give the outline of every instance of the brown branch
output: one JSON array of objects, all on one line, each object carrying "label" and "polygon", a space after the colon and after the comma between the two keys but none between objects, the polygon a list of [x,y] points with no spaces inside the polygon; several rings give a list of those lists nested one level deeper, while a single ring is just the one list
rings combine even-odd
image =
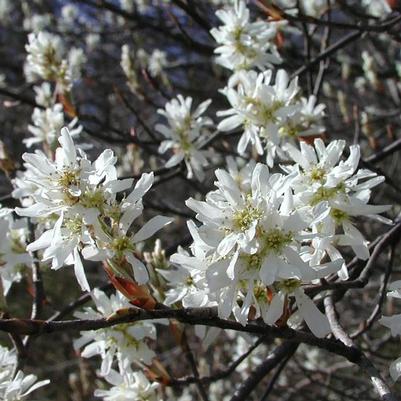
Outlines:
[{"label": "brown branch", "polygon": [[387,285],[391,274],[394,262],[395,254],[394,249],[394,245],[390,250],[389,261],[386,266],[386,270],[381,283],[379,291],[380,296],[378,301],[369,317],[362,323],[360,328],[349,336],[353,339],[368,331],[372,326],[381,312],[384,301],[385,302]]},{"label": "brown branch", "polygon": [[263,380],[266,375],[270,372],[282,361],[295,353],[298,345],[290,342],[285,342],[274,350],[251,374],[239,387],[235,392],[233,396],[230,401],[244,401],[249,400],[249,396],[258,384]]},{"label": "brown branch", "polygon": [[200,377],[197,365],[196,360],[188,342],[188,339],[184,328],[182,335],[181,342],[181,346],[183,350],[194,377],[196,386],[203,401],[208,401],[209,399],[203,383],[200,379]]},{"label": "brown branch", "polygon": [[[397,401],[397,397],[392,393],[389,387],[381,376],[378,370],[368,358],[361,351],[360,359],[357,364],[369,377],[375,390],[379,396],[381,400],[388,401]],[[325,310],[334,336],[349,347],[353,347],[354,345],[352,340],[342,327],[338,319],[333,300],[332,295],[328,295],[324,300]]]},{"label": "brown branch", "polygon": [[[294,72],[290,77],[293,78],[302,74],[306,72],[317,64],[321,61],[329,57],[339,50],[345,47],[349,44],[358,39],[366,32],[364,31],[355,31],[345,36],[334,43],[309,62],[305,64]],[[375,31],[378,32],[384,32],[388,30],[399,22],[401,21],[401,15],[399,15],[382,24],[377,24]]]},{"label": "brown branch", "polygon": [[342,356],[354,363],[360,359],[360,351],[354,347],[347,347],[339,341],[323,338],[317,338],[312,333],[292,329],[287,327],[277,327],[255,322],[252,322],[244,326],[236,321],[221,319],[217,317],[217,308],[198,308],[172,309],[160,305],[161,309],[150,310],[146,310],[134,308],[128,310],[121,316],[114,316],[111,318],[104,318],[92,320],[79,320],[53,321],[22,319],[13,318],[11,319],[0,319],[0,330],[9,333],[39,335],[70,330],[77,330],[81,331],[96,330],[109,327],[123,323],[131,323],[139,321],[171,318],[190,325],[202,325],[266,336],[270,338],[280,338],[288,340],[295,343],[303,343],[318,347]]},{"label": "brown branch", "polygon": [[400,150],[401,150],[401,137],[390,144],[374,154],[366,158],[365,157],[365,161],[371,163],[375,163],[380,161],[386,158],[392,154]]},{"label": "brown branch", "polygon": [[[204,376],[199,379],[202,383],[207,384],[223,379],[231,375],[242,362],[263,342],[266,341],[267,337],[262,336],[251,346],[249,348],[246,352],[234,361],[228,368],[224,370],[218,371],[209,376]],[[191,376],[190,377],[186,377],[170,381],[169,385],[174,386],[179,386],[186,385],[191,383],[195,383],[197,380],[195,377]]]}]

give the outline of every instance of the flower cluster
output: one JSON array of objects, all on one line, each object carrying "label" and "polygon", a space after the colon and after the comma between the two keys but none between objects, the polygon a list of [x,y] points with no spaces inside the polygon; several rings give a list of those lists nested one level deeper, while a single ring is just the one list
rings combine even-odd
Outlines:
[{"label": "flower cluster", "polygon": [[[63,108],[62,104],[57,103],[53,106],[45,109],[35,108],[32,115],[33,125],[29,125],[28,129],[34,136],[23,140],[28,148],[34,144],[43,142],[53,150],[57,145],[57,138],[61,129],[65,126],[65,122]],[[83,126],[77,125],[78,118],[74,118],[68,125],[71,136],[76,136],[80,134]],[[45,97],[43,91],[38,92],[38,96]],[[43,101],[45,101],[44,97]]]},{"label": "flower cluster", "polygon": [[92,163],[84,152],[76,149],[68,130],[64,128],[59,139],[60,147],[56,149],[54,161],[50,160],[40,151],[23,154],[26,171],[23,178],[15,183],[24,185],[16,194],[29,199],[24,201],[32,203],[26,207],[15,209],[18,214],[35,218],[45,218],[51,227],[46,227],[38,239],[29,245],[27,249],[31,251],[44,249],[43,260],[52,260],[52,269],[59,269],[65,264],[73,264],[78,281],[84,291],[89,289],[81,258],[81,254],[87,259],[107,261],[117,271],[121,270],[127,274],[127,264],[132,268],[136,281],[141,284],[147,281],[148,275],[146,267],[136,256],[139,251],[137,244],[151,236],[165,225],[171,222],[170,218],[159,216],[154,217],[134,234],[130,228],[132,224],[141,214],[143,209],[142,196],[151,188],[153,181],[153,174],[143,174],[130,194],[119,202],[115,195],[132,187],[132,179],[117,180],[116,158],[111,150],[106,150]]},{"label": "flower cluster", "polygon": [[155,128],[159,132],[166,138],[159,146],[159,153],[164,153],[171,148],[175,154],[167,161],[165,168],[173,167],[184,161],[187,168],[187,177],[191,179],[194,175],[201,182],[204,178],[203,168],[208,165],[207,152],[201,150],[209,132],[207,128],[213,125],[212,119],[202,116],[211,103],[210,99],[203,102],[193,111],[191,110],[192,106],[192,98],[178,95],[178,97],[172,100],[165,105],[165,110],[159,109],[158,113],[166,117],[169,125],[157,124]]},{"label": "flower cluster", "polygon": [[131,91],[135,93],[138,90],[139,86],[135,63],[133,56],[128,45],[123,45],[121,49],[121,59],[120,64],[123,71],[127,79],[127,83]]},{"label": "flower cluster", "polygon": [[[95,355],[100,355],[102,359],[101,370],[100,372],[102,376],[106,376],[110,374],[113,362],[116,360],[121,371],[132,365],[132,363],[139,363],[150,364],[155,355],[153,351],[149,349],[145,342],[145,339],[156,339],[156,330],[153,324],[145,321],[132,324],[122,324],[99,330],[86,331],[81,333],[82,337],[74,342],[75,349],[79,349],[84,347],[81,355],[87,359]],[[96,310],[89,307],[82,312],[76,312],[75,317],[83,319],[91,319],[108,318],[118,311],[128,308],[132,306],[124,296],[120,293],[109,297],[100,290],[95,289],[91,294]]]},{"label": "flower cluster", "polygon": [[[119,324],[108,328],[81,332],[81,338],[74,341],[74,346],[77,350],[82,349],[81,356],[87,358],[99,355],[102,360],[99,375],[113,386],[108,390],[99,389],[95,391],[95,396],[101,397],[105,400],[130,400],[137,399],[156,400],[157,383],[150,383],[141,371],[132,371],[133,367],[151,366],[155,353],[147,346],[147,340],[156,340],[156,328],[151,321]],[[88,307],[81,312],[76,312],[75,317],[82,319],[95,319],[104,318],[109,319],[120,314],[126,309],[132,306],[122,294],[118,293],[109,297],[102,291],[95,289],[91,294],[96,309]],[[118,371],[114,370],[115,361],[117,365]]]},{"label": "flower cluster", "polygon": [[[172,256],[171,261],[179,266],[176,272],[165,276],[175,289],[167,293],[167,301],[171,303],[181,301],[186,306],[218,305],[219,317],[227,318],[233,313],[236,319],[244,325],[251,317],[262,317],[267,324],[274,324],[288,318],[293,311],[289,296],[294,296],[299,314],[316,336],[325,336],[329,330],[328,321],[302,289],[304,284],[309,284],[336,272],[345,279],[347,274],[341,254],[336,247],[350,245],[359,258],[365,259],[369,256],[367,242],[351,220],[353,216],[369,216],[388,222],[376,214],[387,210],[388,206],[369,206],[370,189],[384,180],[371,171],[357,169],[359,161],[359,147],[351,146],[349,159],[340,161],[345,141],[334,141],[326,148],[319,138],[314,147],[301,142],[301,151],[289,145],[287,149],[295,164],[285,167],[285,173],[270,174],[267,165],[251,163],[239,171],[216,170],[216,190],[208,193],[204,202],[190,198],[185,204],[195,212],[201,224],[198,228],[191,222],[190,229],[194,242],[192,246],[193,256],[181,252]],[[331,258],[331,262],[325,262],[326,254]],[[177,285],[178,280],[185,284]]]},{"label": "flower cluster", "polygon": [[298,11],[297,6],[302,13],[302,14],[318,18],[324,14],[333,0],[299,0],[301,1],[293,0],[274,0],[273,2],[286,11],[292,14]]},{"label": "flower cluster", "polygon": [[[31,272],[34,292],[31,317],[47,312],[53,294],[42,291],[41,268],[48,262],[54,271],[72,264],[79,287],[88,293],[56,315],[74,312],[75,322],[13,319],[5,324],[23,334],[49,327],[80,327],[80,337],[73,342],[75,351],[84,358],[97,358],[100,363],[98,387],[94,395],[108,401],[154,401],[171,396],[183,401],[194,398],[187,388],[177,397],[175,385],[199,381],[199,391],[209,380],[204,365],[194,366],[194,353],[182,323],[198,322],[198,316],[211,313],[250,326],[306,329],[321,339],[331,332],[329,321],[319,306],[327,283],[342,286],[358,268],[348,273],[345,257],[355,254],[357,260],[369,259],[369,243],[359,224],[360,218],[370,218],[380,223],[393,224],[383,215],[391,206],[371,204],[372,189],[384,182],[384,177],[360,167],[361,150],[356,144],[347,148],[344,140],[323,141],[325,108],[313,94],[304,98],[297,80],[277,67],[303,34],[306,58],[321,62],[320,70],[312,71],[308,81],[317,95],[331,91],[323,75],[334,52],[324,51],[330,31],[319,25],[348,26],[348,18],[337,22],[333,0],[275,0],[257,3],[264,17],[254,21],[247,0],[208,0],[217,8],[218,26],[209,30],[208,9],[202,4],[164,0],[120,0],[108,6],[94,2],[83,11],[70,3],[59,8],[60,22],[49,13],[35,15],[27,1],[18,9],[11,0],[0,0],[0,21],[7,20],[5,13],[22,14],[24,29],[34,31],[27,36],[25,73],[27,81],[33,83],[36,104],[28,130],[33,136],[22,140],[28,148],[39,145],[41,150],[23,154],[24,170],[8,175],[9,155],[0,156],[0,165],[14,186],[13,196],[20,204],[14,210],[0,207],[0,228],[3,232],[0,247],[1,310],[13,295],[9,288]],[[165,251],[158,237],[152,252],[145,242],[173,220],[160,214],[143,221],[143,197],[150,193],[154,180],[154,172],[140,174],[144,165],[156,170],[161,184],[185,170],[192,196],[184,202],[195,218],[186,223],[192,242],[187,250],[168,241]],[[93,68],[97,60],[104,60],[104,51],[111,56],[106,67],[120,57],[119,72],[134,95],[132,99],[158,112],[137,120],[146,128],[153,125],[155,133],[144,129],[143,137],[124,135],[130,121],[115,121],[123,114],[115,107],[121,98],[109,92],[110,82]],[[244,336],[235,330],[224,332],[209,315],[192,329],[202,347],[207,347],[221,335],[230,340],[232,362],[230,372],[245,380],[246,370],[255,370],[265,359],[268,345],[258,340],[260,354],[252,355]],[[0,400],[19,401],[50,382],[18,371],[17,353],[0,346]],[[197,376],[176,380],[171,378],[152,348],[164,319],[145,320],[155,316],[171,316],[168,328]],[[361,53],[362,64],[352,72],[362,74],[354,86],[383,93],[382,58],[377,45]],[[80,114],[89,133],[96,138],[92,123],[109,130],[122,163],[118,167],[115,152],[108,148],[93,160],[88,153],[98,149],[73,143],[83,129],[77,122]],[[221,119],[217,127],[207,115],[212,99],[194,105],[193,93],[209,93],[213,85],[222,85],[220,92],[230,105],[216,113]],[[351,0],[357,13],[364,9],[377,20],[394,8],[390,1]],[[88,271],[93,265],[102,266],[118,292],[91,290]],[[361,111],[355,102],[354,114],[362,120],[356,131],[373,139],[367,96]],[[17,102],[3,101],[8,109],[30,98],[6,88],[16,77],[0,74],[1,96],[15,95]],[[212,74],[211,86],[192,88],[185,70]],[[381,317],[380,323],[390,329],[392,335],[401,335],[401,314]],[[336,93],[343,121],[351,122],[346,91],[341,89]],[[67,50],[66,41],[75,39],[76,27],[85,28],[84,47]],[[226,70],[208,64],[209,45],[204,40],[208,31],[216,42],[214,61]],[[393,71],[384,74],[394,104],[399,104],[399,94],[393,82]],[[153,48],[158,36],[145,41],[147,33],[166,34],[168,45],[161,50]],[[351,74],[351,62],[345,52],[339,56],[344,82]],[[103,26],[93,28],[91,7],[104,8]],[[188,216],[188,211],[150,201],[151,208]],[[214,399],[225,399],[225,387],[213,381],[209,387]],[[104,87],[105,101],[89,103],[89,96],[96,86]],[[401,376],[401,357],[389,366],[394,381]],[[391,284],[389,297],[401,299],[401,280]],[[315,369],[318,360],[309,351],[302,367]],[[140,21],[135,37],[125,31],[139,15]],[[94,57],[86,69],[88,79],[80,80],[87,53]],[[15,342],[19,352],[28,351],[29,341]],[[205,170],[215,173],[214,188],[206,178]],[[71,90],[73,83],[84,85],[88,92]],[[235,153],[232,148],[234,134],[241,134]],[[183,47],[191,47],[190,56],[180,59]],[[216,139],[220,141],[217,155],[209,147]],[[170,32],[171,23],[163,24],[167,14],[178,30]],[[377,30],[376,24],[366,15],[368,27]],[[118,179],[118,171],[137,177]],[[76,311],[85,300],[92,301],[92,305]],[[126,107],[134,112],[136,106],[123,99]],[[222,132],[232,133],[228,140],[222,139]],[[300,339],[309,337],[305,333],[295,332]],[[89,320],[97,330],[87,330]],[[204,36],[194,35],[202,26]],[[176,310],[180,308],[206,308],[199,310]],[[315,48],[320,36],[322,49]],[[233,74],[222,84],[225,74]],[[162,99],[169,99],[159,110]],[[189,243],[183,236],[178,243]]]},{"label": "flower cluster", "polygon": [[14,351],[10,351],[6,348],[0,345],[0,399],[6,401],[20,401],[39,388],[46,385],[51,381],[45,380],[37,382],[37,377],[32,374],[26,375],[20,370],[16,372],[17,364],[17,357]]},{"label": "flower cluster", "polygon": [[72,82],[80,78],[80,74],[81,66],[86,60],[82,50],[73,48],[68,55],[65,53],[63,44],[60,37],[44,31],[37,34],[33,33],[28,35],[28,43],[25,50],[28,52],[27,61],[27,68],[26,73],[31,81],[35,81],[39,78],[50,81],[57,82],[63,90],[68,91],[71,87]]},{"label": "flower cluster", "polygon": [[262,21],[250,22],[250,13],[244,0],[235,0],[234,5],[222,10],[217,10],[216,15],[224,24],[218,28],[213,28],[210,32],[219,45],[214,52],[220,55],[216,59],[217,63],[231,70],[238,70],[256,68],[263,70],[281,62],[281,58],[277,50],[274,40],[277,34],[279,23]]},{"label": "flower cluster", "polygon": [[136,400],[157,401],[160,399],[157,395],[158,384],[156,382],[150,383],[149,381],[143,373],[139,371],[133,372],[129,370],[125,370],[123,373],[119,373],[113,370],[105,377],[105,378],[108,383],[112,385],[112,386],[109,390],[97,389],[94,394],[97,397],[102,397],[104,401],[129,401]]},{"label": "flower cluster", "polygon": [[266,159],[269,167],[273,166],[276,153],[282,154],[280,147],[282,143],[299,136],[319,135],[325,130],[321,124],[325,105],[316,105],[316,99],[313,95],[307,99],[298,97],[299,88],[296,79],[290,81],[287,73],[283,70],[278,70],[273,84],[273,72],[269,70],[259,74],[254,71],[242,71],[232,77],[223,92],[232,107],[227,110],[218,112],[219,116],[227,117],[218,124],[219,131],[230,131],[239,127],[244,130],[238,145],[238,152],[244,155],[249,142],[253,145],[259,155],[263,155],[266,151]]},{"label": "flower cluster", "polygon": [[141,69],[147,70],[152,78],[160,77],[165,84],[168,84],[168,78],[164,71],[168,64],[166,52],[156,49],[149,55],[144,49],[140,49],[134,53],[128,45],[123,45],[121,49],[121,58],[120,65],[126,77],[128,86],[133,93],[139,94],[138,90],[140,87],[139,83],[138,70]]}]

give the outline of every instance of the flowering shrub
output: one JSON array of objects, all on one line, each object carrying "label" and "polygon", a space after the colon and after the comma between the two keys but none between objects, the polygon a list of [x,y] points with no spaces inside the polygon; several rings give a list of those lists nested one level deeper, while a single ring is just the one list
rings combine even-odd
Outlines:
[{"label": "flowering shrub", "polygon": [[[400,6],[397,1],[329,1],[151,0],[36,2],[0,0],[0,40],[4,42],[5,70],[0,75],[3,127],[0,150],[2,190],[0,212],[1,343],[0,348],[0,400],[12,401],[24,399],[89,400],[98,398],[108,401],[207,400],[294,399],[367,399],[396,400],[397,380],[401,375],[401,357],[393,337],[401,335],[401,315],[396,300],[401,297],[397,247],[400,237],[400,182],[396,157],[401,147],[399,111],[401,87]],[[272,372],[269,385],[263,380]]]}]

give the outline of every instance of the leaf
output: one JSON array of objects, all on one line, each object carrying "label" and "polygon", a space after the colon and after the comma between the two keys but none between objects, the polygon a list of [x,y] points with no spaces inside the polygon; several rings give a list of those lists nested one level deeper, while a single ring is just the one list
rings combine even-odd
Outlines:
[{"label": "leaf", "polygon": [[146,375],[150,381],[156,381],[165,385],[166,385],[170,384],[171,378],[167,371],[159,360],[155,358],[153,360],[151,365],[147,367],[146,371]]},{"label": "leaf", "polygon": [[119,276],[115,274],[107,263],[105,263],[104,268],[113,286],[127,298],[129,299],[130,303],[136,306],[146,310],[151,310],[155,309],[157,303],[155,299],[151,296],[150,292],[147,286],[137,284],[134,279],[124,278]]},{"label": "leaf", "polygon": [[59,102],[63,105],[64,109],[64,110],[69,117],[73,118],[77,117],[77,113],[76,110],[71,101],[71,98],[69,93],[58,93],[58,98]]}]

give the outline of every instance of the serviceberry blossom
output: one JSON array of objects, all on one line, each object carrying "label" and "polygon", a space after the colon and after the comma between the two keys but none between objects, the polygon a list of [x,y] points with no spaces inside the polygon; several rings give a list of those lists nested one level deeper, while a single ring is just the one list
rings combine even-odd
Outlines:
[{"label": "serviceberry blossom", "polygon": [[162,76],[164,72],[164,68],[168,65],[167,56],[166,52],[163,51],[158,49],[154,49],[156,50],[153,50],[149,57],[148,63],[147,67],[151,76],[154,77]]},{"label": "serviceberry blossom", "polygon": [[0,345],[0,399],[6,401],[19,401],[25,398],[37,389],[50,383],[50,380],[37,381],[37,377],[32,374],[26,375],[21,371],[15,372],[18,364],[17,357],[14,351],[11,351]]},{"label": "serviceberry blossom", "polygon": [[27,59],[27,67],[26,73],[30,80],[36,81],[39,78],[49,81],[57,82],[62,91],[69,91],[73,81],[80,78],[80,70],[86,59],[81,49],[73,48],[66,54],[61,37],[42,30],[38,33],[30,33],[28,36],[28,43],[25,48],[28,54]]},{"label": "serviceberry blossom", "polygon": [[[299,207],[310,206],[313,230],[320,234],[315,240],[315,259],[321,259],[326,253],[332,258],[337,259],[339,255],[334,245],[346,245],[351,246],[357,257],[365,260],[369,257],[368,242],[352,221],[357,216],[366,216],[391,225],[391,221],[377,214],[389,210],[390,206],[386,205],[372,205],[368,204],[371,194],[371,189],[384,181],[384,177],[366,169],[358,169],[360,158],[360,148],[356,145],[351,145],[349,157],[345,160],[340,160],[345,147],[345,140],[339,140],[333,141],[326,147],[321,139],[316,139],[313,146],[301,141],[299,149],[290,144],[285,145],[284,148],[295,163],[293,166],[283,166],[287,173],[296,175],[291,184],[295,194],[294,198]],[[343,270],[343,278],[347,278],[347,273]]]},{"label": "serviceberry blossom", "polygon": [[13,283],[20,281],[23,275],[23,271],[34,261],[26,250],[27,240],[29,232],[26,218],[16,220],[13,216],[13,211],[10,209],[0,207],[0,231],[2,234],[2,238],[0,242],[0,275],[3,294],[7,295]]},{"label": "serviceberry blossom", "polygon": [[111,233],[105,238],[99,237],[97,241],[97,248],[93,249],[97,259],[103,260],[104,256],[108,256],[111,267],[124,265],[124,258],[132,268],[136,280],[139,284],[143,284],[147,282],[149,278],[149,274],[144,263],[135,256],[138,243],[148,239],[163,227],[172,222],[173,219],[163,216],[156,216],[151,219],[145,224],[134,234],[130,228],[134,220],[143,212],[142,197],[150,188],[153,183],[153,173],[145,174],[144,173],[129,196],[121,202],[120,206],[121,214],[116,220]]},{"label": "serviceberry blossom", "polygon": [[[65,126],[64,113],[62,104],[58,103],[51,107],[49,107],[43,110],[39,108],[35,108],[32,115],[33,125],[29,125],[28,129],[34,136],[23,140],[23,141],[28,148],[35,144],[44,142],[53,151],[57,145],[57,139],[61,128]],[[68,125],[69,130],[72,137],[78,136],[81,133],[83,126],[77,125],[78,119],[74,118]],[[47,96],[43,91],[37,92],[40,97],[40,101],[42,101],[42,97]],[[44,97],[42,102],[45,102]]]},{"label": "serviceberry blossom", "polygon": [[[117,160],[112,151],[107,149],[92,163],[83,151],[76,149],[68,129],[64,128],[59,139],[60,147],[56,149],[54,162],[39,151],[23,155],[26,171],[25,180],[20,178],[16,183],[24,182],[23,186],[17,194],[28,196],[33,201],[26,208],[17,208],[16,212],[21,215],[35,218],[39,217],[47,219],[48,224],[53,223],[50,229],[46,228],[39,238],[26,248],[30,251],[44,249],[43,260],[52,260],[52,269],[59,269],[65,264],[73,264],[77,279],[83,290],[89,291],[89,285],[87,281],[81,257],[97,260],[107,260],[116,269],[127,274],[127,262],[139,283],[143,284],[148,278],[146,267],[134,254],[138,252],[137,243],[147,239],[172,220],[162,216],[155,216],[135,233],[128,231],[135,219],[143,212],[142,197],[150,188],[153,182],[153,173],[143,175],[127,198],[117,203],[116,194],[132,187],[133,179],[118,180],[115,164]],[[26,181],[33,185],[26,187]]]},{"label": "serviceberry blossom", "polygon": [[387,0],[362,0],[361,5],[366,8],[366,10],[370,15],[381,18],[384,18],[389,15],[392,11],[392,10]]},{"label": "serviceberry blossom", "polygon": [[138,76],[137,73],[133,54],[132,54],[129,46],[126,44],[121,47],[121,59],[120,64],[123,71],[127,79],[127,84],[132,92],[136,93],[139,88]]},{"label": "serviceberry blossom", "polygon": [[316,99],[313,95],[308,99],[298,98],[299,87],[296,79],[290,81],[287,73],[283,70],[278,70],[273,84],[273,74],[271,70],[259,74],[254,71],[242,71],[231,78],[227,87],[222,91],[231,105],[230,109],[217,112],[218,116],[225,117],[218,125],[219,130],[225,132],[240,128],[243,132],[237,147],[239,153],[244,155],[250,143],[260,155],[266,154],[266,161],[269,167],[273,166],[276,153],[282,153],[280,149],[282,143],[288,142],[299,136],[317,135],[323,131],[320,121],[323,116],[324,105],[316,105]]},{"label": "serviceberry blossom", "polygon": [[[209,301],[217,300],[219,316],[227,319],[232,313],[241,323],[246,324],[251,308],[269,324],[273,324],[284,314],[288,296],[294,296],[300,313],[312,331],[320,337],[328,333],[328,322],[314,304],[303,292],[301,286],[338,271],[342,264],[342,259],[329,263],[316,265],[311,263],[312,255],[311,242],[314,237],[304,211],[296,209],[291,188],[292,175],[270,174],[267,166],[259,163],[251,165],[253,169],[249,185],[237,181],[226,171],[220,169],[216,171],[217,180],[215,184],[218,189],[207,194],[205,202],[190,199],[185,203],[197,213],[196,218],[203,224],[198,228],[192,226],[191,233],[194,239],[193,251],[194,257],[173,255],[172,260],[186,270],[190,265],[199,277],[204,274],[208,283]],[[192,289],[205,304],[205,297],[200,297],[202,287],[197,290]],[[197,280],[190,283],[197,287],[197,282],[203,282],[198,276]]]},{"label": "serviceberry blossom", "polygon": [[28,35],[28,43],[26,46],[26,50],[28,54],[27,59],[28,64],[32,72],[41,78],[51,81],[58,79],[60,72],[60,67],[62,63],[62,58],[64,50],[62,42],[60,37],[44,31],[37,34],[33,33]]},{"label": "serviceberry blossom", "polygon": [[35,96],[35,101],[37,104],[46,108],[50,108],[53,104],[53,95],[51,85],[49,82],[44,82],[40,85],[34,86]]},{"label": "serviceberry blossom", "polygon": [[133,372],[130,370],[120,373],[112,369],[105,378],[108,383],[113,386],[108,390],[99,389],[95,390],[94,396],[102,398],[105,401],[132,401],[137,400],[156,401],[160,400],[157,393],[157,389],[160,385],[155,382],[151,383],[141,371]]},{"label": "serviceberry blossom", "polygon": [[296,14],[298,11],[298,6],[302,14],[317,18],[321,17],[326,11],[331,2],[332,4],[334,0],[329,0],[330,3],[328,5],[328,0],[299,0],[301,1],[293,0],[275,0],[272,2],[291,14]]},{"label": "serviceberry blossom", "polygon": [[[367,242],[351,220],[355,216],[369,216],[387,224],[391,221],[377,214],[389,209],[389,206],[368,205],[372,187],[382,183],[383,178],[368,170],[357,170],[360,157],[359,147],[352,145],[348,159],[340,161],[345,145],[345,141],[333,141],[326,147],[321,139],[316,139],[314,147],[301,141],[301,150],[290,144],[284,147],[295,163],[283,167],[285,174],[270,174],[267,165],[253,162],[239,170],[233,158],[228,160],[229,170],[216,169],[216,190],[208,193],[204,202],[190,198],[185,204],[197,213],[196,218],[202,224],[197,228],[192,222],[189,226],[194,242],[191,248],[193,256],[180,252],[172,256],[171,261],[181,268],[170,273],[173,281],[182,281],[176,291],[169,290],[170,302],[181,300],[187,304],[212,305],[217,301],[220,318],[227,318],[233,313],[237,320],[245,325],[250,315],[263,318],[266,323],[274,324],[283,316],[288,316],[288,299],[293,298],[298,309],[297,314],[289,320],[293,323],[297,321],[296,315],[303,319],[315,335],[321,337],[328,333],[329,325],[327,319],[304,292],[303,286],[337,272],[342,279],[348,276],[341,253],[335,247],[345,245],[350,245],[358,257],[365,259],[369,256]],[[332,261],[323,263],[326,253]],[[204,278],[207,284],[205,292]],[[185,298],[189,295],[190,302]]]},{"label": "serviceberry blossom", "polygon": [[28,12],[23,21],[23,28],[27,31],[31,31],[35,33],[43,32],[45,30],[49,28],[52,24],[52,15],[49,13],[38,14],[30,12]]},{"label": "serviceberry blossom", "polygon": [[211,119],[202,115],[207,109],[211,102],[210,98],[203,102],[193,111],[191,110],[193,98],[189,97],[185,98],[180,94],[178,97],[173,99],[165,105],[165,109],[159,109],[158,113],[164,116],[168,120],[168,125],[162,124],[157,124],[155,128],[159,132],[165,137],[159,147],[159,153],[164,153],[168,150],[172,149],[174,154],[167,162],[165,166],[167,168],[173,167],[184,161],[187,168],[187,177],[191,178],[194,176],[201,181],[205,178],[203,168],[208,165],[208,161],[206,157],[207,153],[200,148],[206,139],[209,132],[208,127],[212,127],[213,123]]},{"label": "serviceberry blossom", "polygon": [[67,58],[69,70],[69,76],[71,80],[72,81],[76,81],[80,79],[81,78],[82,70],[83,67],[87,61],[87,59],[84,53],[83,49],[72,47],[68,53]]},{"label": "serviceberry blossom", "polygon": [[[125,323],[102,329],[81,332],[81,338],[74,341],[74,346],[77,350],[83,348],[81,356],[88,358],[96,355],[100,355],[102,359],[101,372],[103,376],[110,374],[112,365],[114,361],[118,362],[120,368],[127,368],[133,363],[139,363],[150,364],[155,354],[146,344],[146,339],[156,340],[156,329],[152,322],[148,321],[133,323]],[[75,317],[83,319],[91,319],[108,318],[120,310],[133,307],[121,293],[109,296],[96,288],[91,294],[96,309],[89,307],[85,308],[83,312],[76,312]]]},{"label": "serviceberry blossom", "polygon": [[250,13],[244,0],[234,0],[234,4],[216,12],[216,15],[220,20],[224,24],[217,28],[213,28],[210,32],[219,45],[215,50],[218,55],[216,62],[228,69],[237,71],[239,70],[256,68],[263,70],[281,62],[281,58],[274,42],[280,23],[274,22],[259,21],[255,22],[250,22]]},{"label": "serviceberry blossom", "polygon": [[[174,264],[174,269],[158,269],[157,272],[162,275],[167,282],[169,289],[166,291],[164,303],[168,305],[172,305],[178,302],[182,303],[183,307],[201,307],[210,305],[208,284],[205,278],[205,272],[207,268],[207,264],[203,260],[204,256],[204,252],[199,248],[192,247],[193,256],[182,248],[178,248],[177,253],[170,258],[170,262]],[[196,228],[193,222],[189,220],[188,227],[191,233],[196,237]]]}]

